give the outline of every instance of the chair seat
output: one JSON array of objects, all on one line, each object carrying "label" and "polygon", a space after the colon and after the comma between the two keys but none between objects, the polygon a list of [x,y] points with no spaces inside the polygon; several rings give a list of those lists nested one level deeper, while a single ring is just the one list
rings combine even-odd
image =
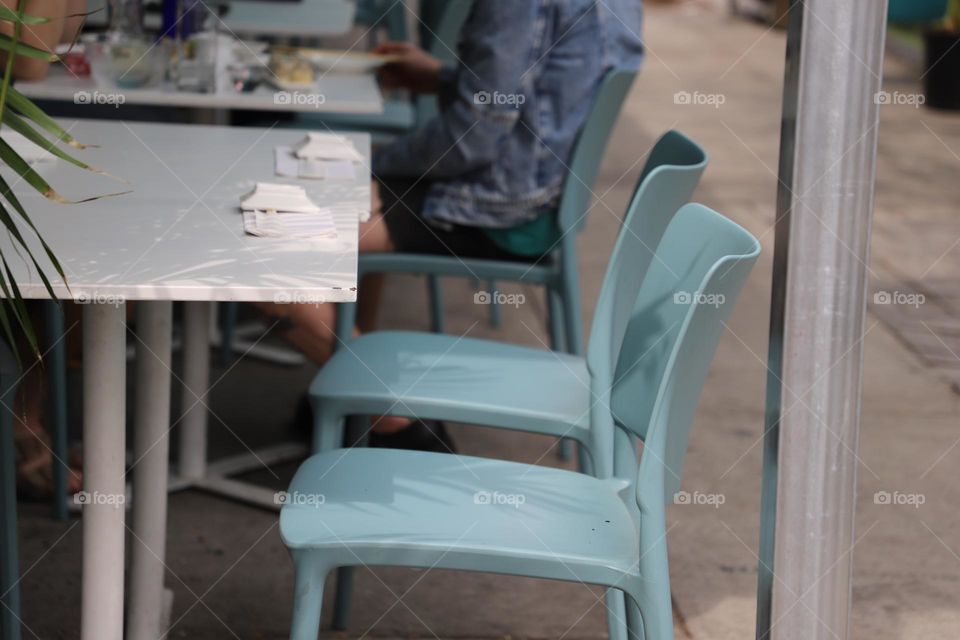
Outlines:
[{"label": "chair seat", "polygon": [[311,386],[311,395],[323,402],[332,402],[343,408],[343,415],[357,414],[374,415],[384,413],[511,428],[584,439],[589,426],[591,402],[590,376],[584,359],[561,353],[490,341],[437,334],[386,331],[368,334],[349,342],[323,367]]},{"label": "chair seat", "polygon": [[602,480],[570,471],[504,461],[412,451],[358,448],[320,453],[307,460],[294,476],[280,519],[281,536],[291,549],[347,549],[365,562],[378,550],[397,549],[504,555],[509,557],[594,564],[625,571],[637,565],[639,550],[637,526],[617,492],[628,484],[618,480]]}]

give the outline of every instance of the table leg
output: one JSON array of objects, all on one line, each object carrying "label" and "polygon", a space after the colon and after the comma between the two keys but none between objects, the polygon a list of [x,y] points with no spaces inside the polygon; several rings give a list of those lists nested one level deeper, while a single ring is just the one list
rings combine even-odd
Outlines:
[{"label": "table leg", "polygon": [[179,447],[179,475],[188,478],[203,478],[206,474],[207,438],[207,411],[205,395],[209,387],[210,365],[210,337],[209,322],[212,302],[186,302],[185,306],[183,352],[183,379],[185,388],[181,399],[183,415],[180,428]]},{"label": "table leg", "polygon": [[84,334],[83,338],[84,450],[83,536],[81,640],[123,640],[124,569],[125,422],[126,365],[125,350],[125,304],[89,304],[83,311]]},{"label": "table leg", "polygon": [[164,634],[162,612],[167,514],[167,496],[170,414],[172,331],[172,302],[139,302],[137,309],[137,330],[138,336],[136,364],[136,400],[133,479],[134,485],[129,619],[127,625],[127,640],[156,640]]}]

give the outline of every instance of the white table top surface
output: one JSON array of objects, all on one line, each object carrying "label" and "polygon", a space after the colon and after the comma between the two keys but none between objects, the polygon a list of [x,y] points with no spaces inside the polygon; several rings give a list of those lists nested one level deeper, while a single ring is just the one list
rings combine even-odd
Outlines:
[{"label": "white table top surface", "polygon": [[[367,161],[358,167],[356,180],[294,180],[274,176],[274,147],[293,144],[305,136],[305,131],[85,120],[62,122],[81,143],[101,145],[74,153],[82,160],[130,183],[126,184],[82,170],[58,159],[33,165],[62,196],[73,200],[130,189],[133,193],[80,204],[58,204],[45,199],[5,168],[2,172],[65,269],[70,293],[51,268],[45,269],[60,297],[80,301],[171,300],[315,302],[354,300],[356,296],[359,210],[370,210],[369,135],[349,134]],[[244,233],[238,202],[259,181],[302,184],[317,205],[341,207],[335,215],[337,240],[299,240],[253,237]],[[10,264],[24,296],[43,299],[49,296],[33,269],[17,256],[7,235],[0,233],[0,245]]]},{"label": "white table top surface", "polygon": [[152,106],[318,113],[352,113],[375,114],[383,112],[383,98],[375,77],[371,74],[345,74],[331,73],[321,74],[313,87],[280,93],[265,84],[248,93],[239,93],[227,87],[212,93],[199,93],[175,90],[166,84],[135,89],[120,89],[110,80],[93,75],[80,78],[74,76],[61,65],[52,65],[46,79],[38,82],[17,82],[16,89],[29,98],[89,104],[115,104],[122,99],[118,112],[122,118],[123,105],[145,105]]}]

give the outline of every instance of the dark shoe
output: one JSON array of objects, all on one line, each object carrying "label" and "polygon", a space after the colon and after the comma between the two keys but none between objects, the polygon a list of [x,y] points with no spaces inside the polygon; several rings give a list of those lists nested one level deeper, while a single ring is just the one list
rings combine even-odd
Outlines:
[{"label": "dark shoe", "polygon": [[409,426],[394,433],[383,434],[371,432],[369,439],[369,446],[380,448],[427,451],[441,453],[456,453],[456,446],[442,422],[438,421],[425,422],[417,419]]}]

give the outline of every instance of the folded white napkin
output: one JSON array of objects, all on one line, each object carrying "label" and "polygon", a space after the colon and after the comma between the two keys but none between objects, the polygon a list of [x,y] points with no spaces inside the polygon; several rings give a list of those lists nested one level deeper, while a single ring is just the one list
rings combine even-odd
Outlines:
[{"label": "folded white napkin", "polygon": [[339,160],[355,162],[362,162],[363,157],[356,149],[351,140],[338,134],[317,132],[309,132],[303,140],[294,147],[294,153],[297,158],[315,160],[319,159],[326,160]]},{"label": "folded white napkin", "polygon": [[326,238],[335,239],[337,234],[331,209],[319,207],[309,199],[302,186],[270,183],[257,183],[254,189],[240,200],[245,231],[251,235],[263,237],[314,238]]},{"label": "folded white napkin", "polygon": [[260,211],[244,211],[244,228],[247,233],[258,237],[336,239],[337,233],[330,210],[323,210],[318,213],[309,214],[299,213],[268,213]]},{"label": "folded white napkin", "polygon": [[345,160],[333,160],[298,158],[291,147],[280,146],[275,148],[275,173],[279,176],[306,179],[347,180],[355,180],[357,175],[356,165],[353,161]]},{"label": "folded white napkin", "polygon": [[295,185],[288,185],[258,182],[253,190],[241,198],[241,209],[245,211],[255,211],[293,213],[317,213],[321,208],[311,201],[302,187]]}]

